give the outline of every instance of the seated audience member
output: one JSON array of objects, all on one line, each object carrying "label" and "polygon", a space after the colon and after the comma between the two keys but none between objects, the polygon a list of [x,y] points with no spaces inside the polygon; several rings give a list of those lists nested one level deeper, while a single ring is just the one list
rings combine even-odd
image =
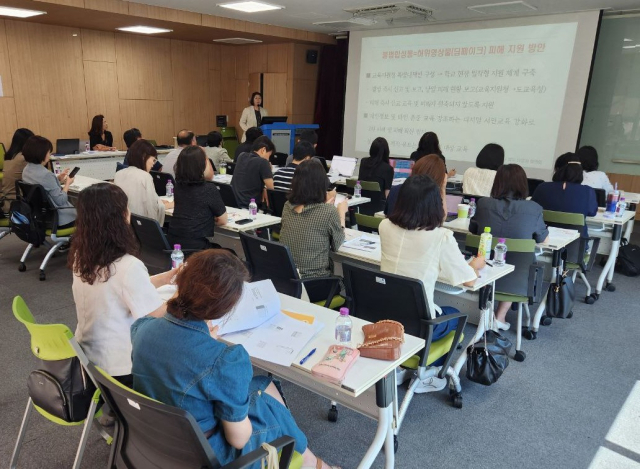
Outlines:
[{"label": "seated audience member", "polygon": [[361,159],[358,178],[361,181],[367,181],[378,182],[384,198],[387,197],[392,186],[394,171],[389,162],[389,148],[386,138],[378,137],[371,144],[369,152],[369,157]]},{"label": "seated audience member", "polygon": [[165,156],[163,166],[163,172],[170,174],[175,177],[175,165],[180,154],[183,149],[188,146],[197,144],[195,133],[189,130],[184,129],[177,133],[177,143],[178,147],[173,149]]},{"label": "seated audience member", "polygon": [[256,139],[252,146],[251,152],[243,153],[237,158],[231,185],[238,203],[241,208],[247,208],[251,199],[254,199],[259,206],[264,197],[264,188],[270,189],[274,188],[273,178],[271,166],[269,159],[276,148],[267,136],[261,136]]},{"label": "seated audience member", "polygon": [[598,154],[595,148],[591,146],[583,146],[577,151],[576,155],[579,159],[583,168],[583,180],[582,184],[589,186],[595,189],[603,189],[607,193],[615,190],[606,173],[598,170],[599,165],[598,160]]},{"label": "seated audience member", "polygon": [[9,213],[11,202],[16,199],[15,182],[22,179],[22,174],[23,170],[27,164],[23,155],[22,150],[27,140],[35,134],[27,128],[20,128],[15,131],[12,139],[11,144],[4,157],[3,177],[0,181],[0,185],[2,189],[1,198],[3,202],[2,209],[3,213]]},{"label": "seated audience member", "polygon": [[504,161],[504,151],[503,147],[497,144],[491,143],[484,146],[476,158],[476,167],[467,168],[463,176],[463,191],[465,194],[482,196],[490,196],[491,191],[496,173],[499,167],[503,165]]},{"label": "seated audience member", "polygon": [[[311,156],[317,158],[315,155],[315,151],[317,146],[318,138],[317,133],[312,129],[304,129],[299,135],[296,139],[296,144],[300,142],[307,142],[311,144],[313,148],[313,152]],[[287,157],[286,163],[287,167],[293,160],[294,156],[292,154]],[[326,162],[322,165],[326,167]]]},{"label": "seated audience member", "polygon": [[221,163],[229,163],[234,161],[229,156],[226,149],[222,147],[223,138],[220,132],[212,131],[207,134],[207,147],[204,147],[204,151],[209,159],[210,157],[214,164],[215,170],[218,171]]},{"label": "seated audience member", "polygon": [[174,190],[174,201],[175,205],[168,232],[171,245],[178,244],[187,249],[204,249],[214,246],[206,239],[214,236],[214,224],[223,225],[227,223],[226,209],[218,189],[211,181],[214,174],[213,168],[203,149],[198,146],[188,146],[183,149],[176,164],[176,184]]},{"label": "seated audience member", "polygon": [[[381,271],[422,280],[432,317],[451,314],[458,312],[454,307],[440,307],[434,303],[435,282],[439,279],[451,285],[473,285],[478,277],[478,272],[485,264],[484,258],[475,258],[467,264],[451,231],[442,227],[444,213],[440,187],[427,175],[412,175],[402,184],[394,209],[389,218],[382,221],[379,227],[381,246]],[[418,385],[415,393],[422,393],[443,389],[446,384],[446,379],[433,377]],[[434,329],[433,341],[442,338],[457,327],[457,319],[437,325]]]},{"label": "seated audience member", "polygon": [[336,191],[327,192],[327,177],[321,164],[313,159],[301,163],[296,170],[288,199],[284,206],[281,220],[280,241],[290,248],[293,258],[302,278],[324,277],[333,275],[333,263],[329,252],[337,252],[344,241],[345,216],[348,210],[347,201],[342,201],[336,208],[334,204]]},{"label": "seated audience member", "polygon": [[131,329],[134,390],[166,404],[182,408],[193,416],[208,440],[220,464],[225,465],[243,455],[259,448],[261,444],[285,435],[295,438],[295,450],[302,455],[304,468],[331,468],[308,449],[306,436],[299,428],[271,378],[263,375],[254,376],[250,357],[241,345],[228,345],[217,339],[217,327],[210,328],[207,321],[224,318],[241,298],[244,282],[249,280],[249,274],[241,261],[228,251],[215,249],[194,254],[179,272],[176,280],[178,291],[167,303],[167,314],[160,318],[143,318],[135,322]]},{"label": "seated audience member", "polygon": [[[548,210],[572,213],[579,213],[585,216],[593,216],[597,214],[598,208],[595,190],[591,186],[582,185],[583,177],[583,169],[578,157],[573,153],[565,153],[557,159],[565,163],[557,169],[554,174],[551,182],[544,182],[537,187],[532,196],[532,200],[540,205],[544,210]],[[589,237],[586,223],[582,231],[582,238]]]},{"label": "seated audience member", "polygon": [[[58,228],[61,229],[73,227],[76,216],[76,210],[69,201],[67,193],[74,179],[68,177],[69,169],[64,170],[61,174],[56,177],[52,172],[47,169],[53,147],[49,140],[41,136],[32,136],[25,143],[22,149],[22,153],[27,164],[22,173],[22,179],[25,183],[32,184],[38,184],[42,186],[48,195],[50,201],[53,205],[62,210],[58,210]],[[64,182],[64,186],[60,185]]]},{"label": "seated audience member", "polygon": [[96,151],[111,151],[116,149],[113,145],[113,136],[108,130],[108,124],[103,115],[96,115],[92,120],[91,128],[88,134],[90,138],[90,149]]},{"label": "seated audience member", "polygon": [[[125,143],[127,148],[127,152],[124,158],[123,164],[125,167],[129,165],[128,159],[129,153],[129,149],[133,143],[143,138],[142,137],[140,130],[136,128],[132,128],[124,132],[123,139]],[[154,171],[162,171],[162,165],[158,160],[154,165],[151,170]]]},{"label": "seated audience member", "polygon": [[[410,159],[417,162],[423,157],[432,154],[437,154],[445,165],[445,171],[446,169],[446,160],[441,151],[437,134],[433,132],[425,132],[420,139],[417,150],[410,155]],[[456,170],[453,169],[447,173],[448,177],[452,177],[456,174]]]},{"label": "seated audience member", "polygon": [[311,143],[305,141],[301,141],[295,145],[293,153],[293,158],[291,163],[287,164],[287,166],[278,170],[273,177],[274,183],[274,188],[278,190],[286,191],[290,190],[294,173],[299,164],[312,158],[314,154],[314,149]]},{"label": "seated audience member", "polygon": [[245,132],[246,140],[238,145],[235,151],[234,156],[234,161],[237,161],[239,155],[246,152],[251,152],[251,148],[255,140],[259,137],[264,135],[261,129],[257,127],[251,127]]},{"label": "seated audience member", "polygon": [[106,183],[100,183],[88,187],[79,193],[76,229],[68,258],[68,266],[73,272],[73,295],[76,307],[78,323],[75,336],[85,352],[89,360],[126,385],[132,387],[130,327],[136,319],[148,315],[163,316],[167,307],[155,289],[169,282],[175,272],[168,272],[150,277],[144,264],[137,258],[138,242],[130,224],[130,213],[127,207],[127,196],[117,185]]},{"label": "seated audience member", "polygon": [[[500,167],[497,171],[490,197],[484,197],[477,202],[477,210],[470,222],[469,229],[471,233],[479,235],[483,233],[485,227],[490,227],[493,238],[528,239],[534,239],[538,244],[548,239],[549,232],[543,219],[542,207],[535,202],[526,200],[528,196],[528,187],[526,174],[523,168],[516,164],[507,164]],[[508,330],[510,326],[506,321],[506,315],[511,306],[511,302],[501,302],[496,312],[496,322],[499,329]]]},{"label": "seated audience member", "polygon": [[[431,177],[441,189],[441,197],[443,201],[443,206],[445,217],[447,213],[446,200],[446,189],[447,179],[446,168],[443,160],[436,154],[432,154],[421,158],[415,164],[412,170],[412,175],[420,175],[425,174]],[[402,185],[397,185],[392,187],[386,202],[384,212],[387,217],[393,212],[399,191]]]},{"label": "seated audience member", "polygon": [[149,172],[157,160],[157,151],[147,140],[137,140],[129,150],[129,162],[130,166],[115,173],[114,184],[122,188],[127,196],[129,209],[131,213],[157,220],[162,227],[164,223],[166,208],[173,208],[173,202],[165,201],[159,198],[155,190],[153,179]]}]

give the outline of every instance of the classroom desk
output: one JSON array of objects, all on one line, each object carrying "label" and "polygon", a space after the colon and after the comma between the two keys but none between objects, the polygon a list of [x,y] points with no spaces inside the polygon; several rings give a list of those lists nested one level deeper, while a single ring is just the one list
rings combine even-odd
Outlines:
[{"label": "classroom desk", "polygon": [[[123,163],[126,151],[109,151],[107,152],[96,152],[57,156],[51,156],[52,163],[59,162],[62,170],[68,169],[72,170],[75,167],[79,167],[81,175],[92,178],[103,180],[112,180],[116,172],[116,163]],[[172,149],[162,149],[158,150],[158,161],[163,162],[164,158]]]}]

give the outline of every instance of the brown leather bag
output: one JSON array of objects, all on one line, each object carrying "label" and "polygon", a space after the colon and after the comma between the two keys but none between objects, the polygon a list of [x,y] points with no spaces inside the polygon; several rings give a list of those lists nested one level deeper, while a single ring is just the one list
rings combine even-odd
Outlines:
[{"label": "brown leather bag", "polygon": [[363,332],[365,337],[364,343],[359,346],[360,354],[363,357],[385,360],[396,360],[400,357],[401,351],[401,346],[404,341],[404,328],[402,324],[396,321],[390,320],[383,320],[376,323],[363,326]]}]

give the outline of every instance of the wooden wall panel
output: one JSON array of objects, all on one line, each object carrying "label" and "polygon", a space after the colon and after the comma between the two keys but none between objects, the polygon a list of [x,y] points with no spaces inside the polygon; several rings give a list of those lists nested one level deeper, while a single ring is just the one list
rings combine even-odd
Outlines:
[{"label": "wooden wall panel", "polygon": [[177,134],[174,128],[173,105],[173,101],[143,100],[120,100],[121,124],[123,128],[128,129],[134,127],[139,128],[144,138],[153,139],[159,144],[173,145],[173,137]]},{"label": "wooden wall panel", "polygon": [[238,112],[242,112],[243,109],[247,106],[252,92],[249,88],[249,83],[248,79],[236,79],[235,98],[236,106],[235,110]]},{"label": "wooden wall panel", "polygon": [[116,63],[85,61],[84,66],[85,85],[87,100],[87,110],[88,124],[90,125],[92,117],[99,114],[104,115],[109,125],[109,129],[112,133],[114,138],[114,146],[121,148],[126,147],[122,138],[124,130],[121,125],[120,103],[117,98],[118,92]]},{"label": "wooden wall panel", "polygon": [[223,115],[224,113],[222,107],[221,82],[221,72],[218,70],[209,70],[208,76],[209,78],[209,86],[210,94],[212,101],[211,103],[212,121],[209,126],[210,130],[217,128],[216,124],[215,119],[217,115]]},{"label": "wooden wall panel", "polygon": [[211,130],[211,125],[213,121],[212,96],[210,86],[208,70],[204,70],[201,65],[203,56],[208,61],[209,49],[207,44],[203,44],[171,40],[171,58],[173,81],[174,123],[175,134],[180,129],[187,128],[199,134],[204,134]]},{"label": "wooden wall panel", "polygon": [[292,54],[292,49],[290,44],[271,44],[267,46],[267,72],[272,73],[288,73],[288,62]]},{"label": "wooden wall panel", "polygon": [[78,29],[6,20],[7,41],[12,70],[17,122],[18,126],[27,127],[36,132],[46,136],[54,142],[58,138],[86,136],[88,130],[87,123],[87,108],[84,81],[81,40]]},{"label": "wooden wall panel", "polygon": [[115,33],[111,32],[99,31],[82,29],[82,44],[83,58],[85,61],[116,62],[115,37]]},{"label": "wooden wall panel", "polygon": [[121,0],[84,0],[85,8],[95,10],[127,15],[129,14],[129,2]]},{"label": "wooden wall panel", "polygon": [[248,63],[249,59],[249,51],[247,47],[237,47],[235,50],[236,63],[235,74],[236,79],[246,79],[249,74],[249,67]]},{"label": "wooden wall panel", "polygon": [[[318,47],[302,44],[294,44],[293,59],[294,63],[293,70],[293,78],[296,79],[317,80],[320,48]],[[318,62],[315,64],[310,64],[306,62],[306,52],[311,49],[318,51]]]},{"label": "wooden wall panel", "polygon": [[196,25],[202,25],[202,15],[198,13],[155,6],[132,2],[129,2],[129,15],[180,23]]},{"label": "wooden wall panel", "polygon": [[293,114],[298,114],[313,115],[315,108],[315,99],[317,83],[317,80],[293,80],[293,98],[292,96],[293,105],[292,110]]},{"label": "wooden wall panel", "polygon": [[209,46],[209,64],[208,68],[211,70],[221,70],[221,46],[217,44]]},{"label": "wooden wall panel", "polygon": [[264,106],[272,116],[278,116],[287,115],[287,73],[268,73],[263,75]]},{"label": "wooden wall panel", "polygon": [[268,71],[268,52],[267,45],[252,45],[248,47],[248,73],[264,73]]},{"label": "wooden wall panel", "polygon": [[84,8],[84,0],[37,0],[42,2],[68,6],[80,8]]},{"label": "wooden wall panel", "polygon": [[13,83],[8,51],[5,22],[0,20],[0,78],[2,82],[3,93],[5,97],[11,97],[14,95],[13,88]]},{"label": "wooden wall panel", "polygon": [[221,46],[221,85],[222,101],[235,101],[235,47],[231,46]]},{"label": "wooden wall panel", "polygon": [[8,150],[10,145],[13,134],[18,127],[16,114],[15,101],[13,97],[4,97],[0,99],[0,142],[4,143],[6,149]]},{"label": "wooden wall panel", "polygon": [[120,99],[172,100],[171,48],[170,39],[150,38],[118,33],[116,37],[116,51],[119,91]]}]

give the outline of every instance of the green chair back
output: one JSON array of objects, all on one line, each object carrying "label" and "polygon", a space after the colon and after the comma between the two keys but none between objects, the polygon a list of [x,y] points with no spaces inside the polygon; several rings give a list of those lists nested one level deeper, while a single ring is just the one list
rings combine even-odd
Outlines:
[{"label": "green chair back", "polygon": [[41,325],[36,322],[34,318],[22,297],[16,296],[13,301],[12,307],[15,318],[23,324],[29,332],[31,337],[31,349],[34,355],[40,359],[49,361],[66,359],[77,356],[69,342],[69,339],[73,338],[73,334],[68,327],[62,324],[51,324]]},{"label": "green chair back", "polygon": [[377,217],[363,214],[359,213],[355,213],[355,217],[358,228],[365,227],[366,229],[362,231],[378,231],[379,225],[385,219]]},{"label": "green chair back", "polygon": [[[379,183],[374,181],[360,181],[361,186],[363,191],[370,191],[379,192],[381,191]],[[356,179],[346,179],[346,185],[351,188],[354,188],[357,181]]]},{"label": "green chair back", "polygon": [[571,225],[576,227],[574,229],[580,230],[585,224],[585,218],[583,214],[576,213],[562,212],[557,211],[543,210],[543,217],[544,221],[548,224],[552,224]]},{"label": "green chair back", "polygon": [[[506,238],[505,243],[507,246],[507,252],[511,253],[515,252],[520,253],[531,253],[535,252],[536,241],[532,239],[512,239]],[[478,248],[480,241],[480,236],[468,233],[466,236],[466,241],[465,243],[467,247]],[[492,243],[492,248],[494,248],[499,241],[499,237],[493,236]]]},{"label": "green chair back", "polygon": [[157,144],[156,140],[150,139],[149,139],[146,141],[155,147],[157,146]]},{"label": "green chair back", "polygon": [[0,172],[4,171],[3,170],[4,162],[6,151],[4,144],[0,142]]},{"label": "green chair back", "polygon": [[219,127],[223,140],[226,139],[235,138],[237,141],[237,133],[235,127]]}]

